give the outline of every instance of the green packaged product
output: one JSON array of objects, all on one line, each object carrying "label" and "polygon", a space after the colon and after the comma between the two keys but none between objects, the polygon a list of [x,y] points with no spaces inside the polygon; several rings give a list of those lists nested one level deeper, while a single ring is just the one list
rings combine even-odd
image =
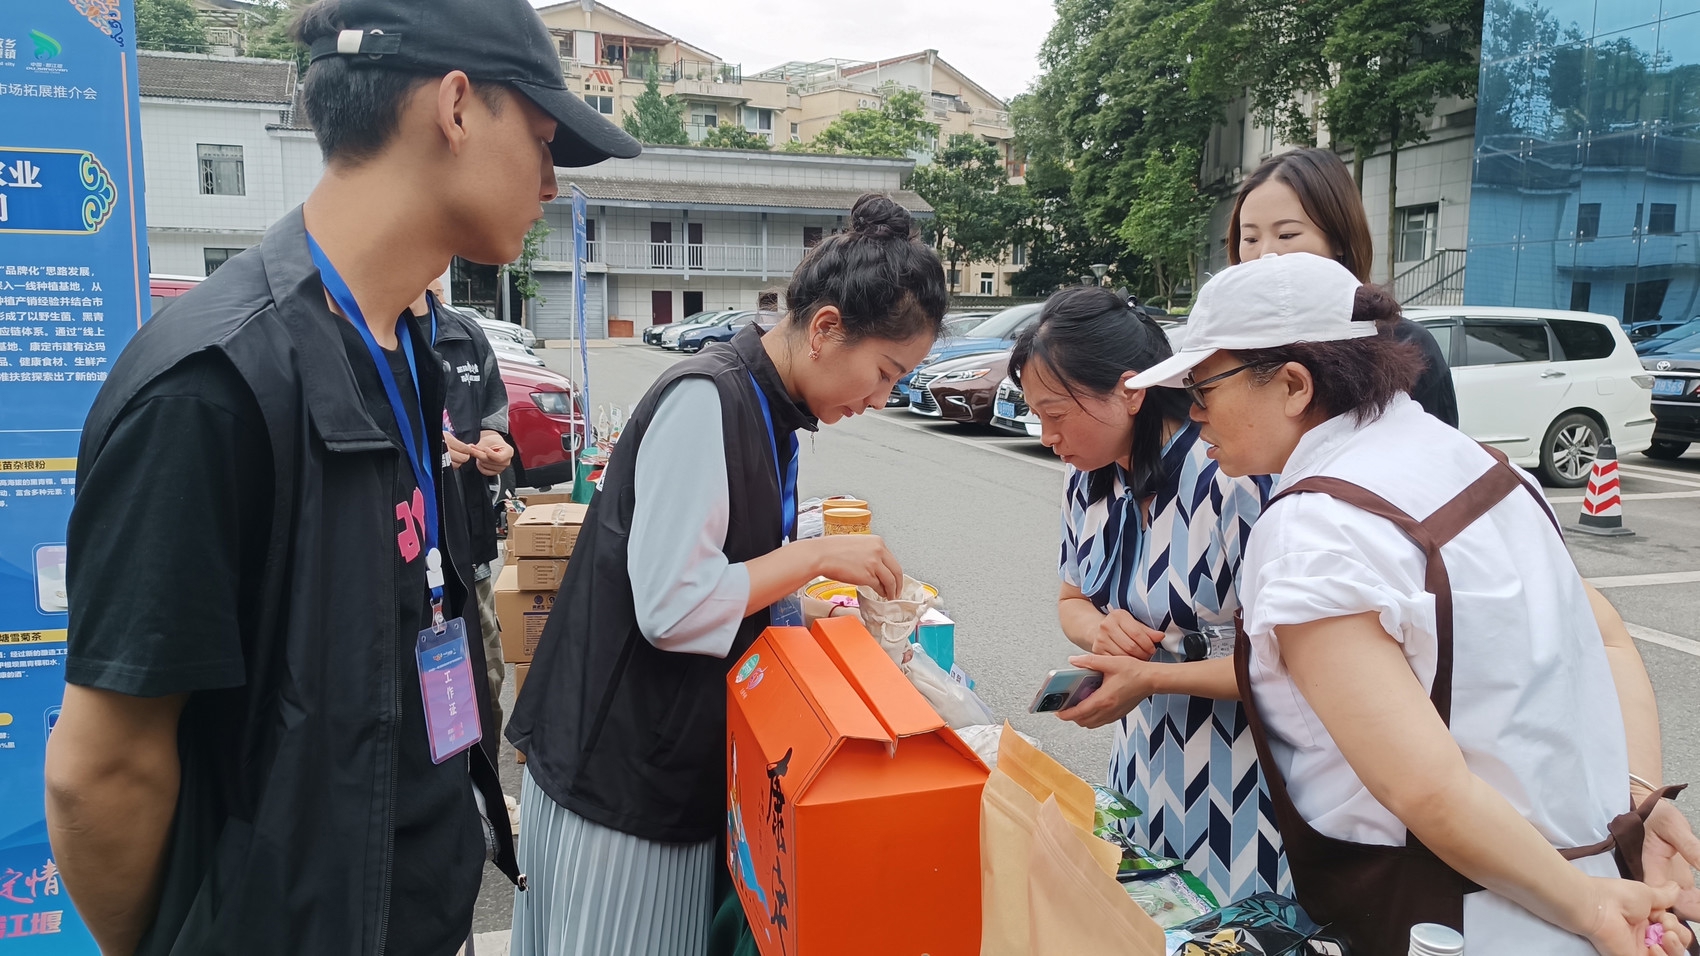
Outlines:
[{"label": "green packaged product", "polygon": [[1202,895],[1194,889],[1193,883],[1178,873],[1168,873],[1156,878],[1125,883],[1124,888],[1132,899],[1164,930],[1172,929],[1215,911],[1217,907],[1207,890]]},{"label": "green packaged product", "polygon": [[1134,819],[1142,815],[1141,810],[1124,794],[1104,786],[1093,786],[1096,802],[1094,829],[1100,832],[1122,821]]}]

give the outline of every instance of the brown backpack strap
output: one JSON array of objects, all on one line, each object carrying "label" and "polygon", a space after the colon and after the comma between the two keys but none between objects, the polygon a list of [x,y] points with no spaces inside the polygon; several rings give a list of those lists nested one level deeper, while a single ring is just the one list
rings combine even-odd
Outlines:
[{"label": "brown backpack strap", "polygon": [[[1424,552],[1426,562],[1424,587],[1435,599],[1437,642],[1436,670],[1429,697],[1444,723],[1449,725],[1452,700],[1452,678],[1455,659],[1452,590],[1441,548],[1521,486],[1540,499],[1498,449],[1483,446],[1497,461],[1486,472],[1421,522],[1379,495],[1355,483],[1325,475],[1301,480],[1272,498],[1271,503],[1293,494],[1323,493],[1392,522]],[[1540,502],[1543,512],[1557,524],[1544,501]]]}]

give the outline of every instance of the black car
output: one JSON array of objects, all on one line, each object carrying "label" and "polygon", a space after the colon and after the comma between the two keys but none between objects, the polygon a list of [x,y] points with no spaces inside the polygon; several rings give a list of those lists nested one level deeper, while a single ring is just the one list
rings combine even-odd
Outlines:
[{"label": "black car", "polygon": [[1700,333],[1669,344],[1654,353],[1641,356],[1644,367],[1655,375],[1651,399],[1656,423],[1652,445],[1643,453],[1655,459],[1672,460],[1682,456],[1692,442],[1700,442]]}]

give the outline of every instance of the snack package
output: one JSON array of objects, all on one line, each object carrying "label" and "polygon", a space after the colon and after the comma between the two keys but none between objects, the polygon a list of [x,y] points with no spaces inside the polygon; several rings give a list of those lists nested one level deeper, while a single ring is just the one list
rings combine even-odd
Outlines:
[{"label": "snack package", "polygon": [[1177,873],[1169,873],[1156,878],[1125,883],[1123,887],[1131,898],[1161,927],[1166,930],[1178,928],[1215,910],[1214,901],[1201,896]]},{"label": "snack package", "polygon": [[1122,821],[1131,820],[1141,816],[1142,812],[1127,796],[1111,788],[1099,785],[1093,787],[1096,798],[1095,829],[1101,831],[1110,827],[1122,829],[1119,825]]},{"label": "snack package", "polygon": [[972,689],[956,682],[928,656],[925,650],[918,644],[909,644],[906,653],[899,658],[899,666],[925,699],[953,730],[994,723],[996,717]]},{"label": "snack package", "polygon": [[1110,826],[1097,830],[1094,834],[1122,849],[1122,857],[1117,874],[1117,879],[1124,882],[1146,879],[1172,871],[1183,870],[1184,860],[1161,856],[1139,845],[1115,826]]},{"label": "snack package", "polygon": [[[987,724],[957,728],[953,728],[961,740],[975,751],[988,768],[996,768],[1002,726]],[[1035,748],[1039,750],[1039,740],[1017,731],[1017,735]]]},{"label": "snack package", "polygon": [[[1186,923],[1177,929],[1190,935],[1189,949],[1185,946],[1175,951],[1186,955],[1242,952],[1271,956],[1295,956],[1299,954],[1336,954],[1344,952],[1343,945],[1315,923],[1295,901],[1267,891],[1233,903]],[[1221,948],[1227,945],[1236,945],[1238,949]]]}]

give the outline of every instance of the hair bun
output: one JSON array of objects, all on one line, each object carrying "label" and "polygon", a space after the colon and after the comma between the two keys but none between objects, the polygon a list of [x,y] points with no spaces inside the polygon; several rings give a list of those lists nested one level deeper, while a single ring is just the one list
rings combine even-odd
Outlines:
[{"label": "hair bun", "polygon": [[907,241],[911,236],[913,229],[912,215],[904,207],[885,195],[870,193],[860,197],[852,207],[850,230],[853,235],[876,239],[900,238]]}]

